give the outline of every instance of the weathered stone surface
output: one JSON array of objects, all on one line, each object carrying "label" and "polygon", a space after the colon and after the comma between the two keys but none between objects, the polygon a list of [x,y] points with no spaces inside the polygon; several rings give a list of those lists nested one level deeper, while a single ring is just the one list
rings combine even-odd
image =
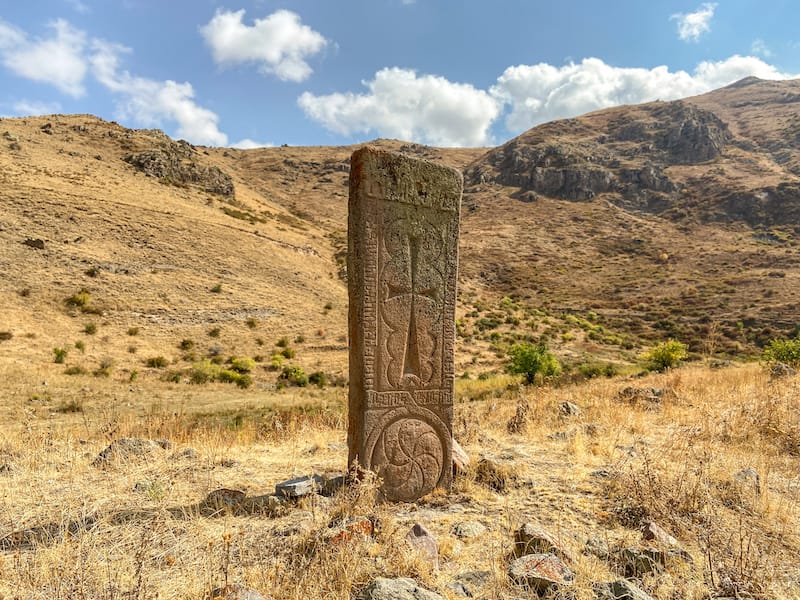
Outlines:
[{"label": "weathered stone surface", "polygon": [[514,537],[515,541],[515,555],[522,556],[527,554],[544,553],[552,553],[567,561],[572,561],[573,557],[569,551],[561,542],[557,537],[548,531],[536,525],[530,523],[526,523],[519,528],[515,533]]},{"label": "weathered stone surface", "polygon": [[306,496],[314,493],[321,488],[324,482],[321,477],[316,475],[299,477],[276,484],[275,490],[276,495],[291,498],[296,498]]},{"label": "weathered stone surface", "polygon": [[408,544],[422,555],[434,568],[438,568],[438,543],[435,537],[425,526],[420,523],[415,523],[407,535],[406,540]]},{"label": "weathered stone surface", "polygon": [[195,150],[188,143],[182,142],[172,142],[168,148],[148,151],[130,155],[122,159],[147,175],[177,185],[196,184],[201,186],[206,191],[228,197],[233,196],[235,190],[232,178],[218,167],[202,165],[194,159]]},{"label": "weathered stone surface", "polygon": [[439,487],[449,488],[452,480],[452,425],[454,370],[455,309],[458,241],[462,178],[456,170],[403,155],[367,147],[356,151],[351,158],[350,184],[348,269],[350,356],[349,426],[348,431],[349,461],[376,472],[383,479],[382,492],[388,500],[413,501]]},{"label": "weathered stone surface", "polygon": [[548,593],[557,589],[571,586],[575,577],[571,570],[555,555],[550,553],[529,554],[516,559],[509,565],[509,577],[517,584],[527,586],[540,595]]},{"label": "weathered stone surface", "polygon": [[477,595],[481,588],[485,586],[491,574],[490,571],[470,571],[456,575],[455,580],[449,583],[447,587],[459,596],[471,598]]},{"label": "weathered stone surface", "polygon": [[398,578],[394,579],[384,578],[378,578],[373,581],[357,596],[358,600],[445,600],[442,596],[419,586],[413,579],[407,578]]},{"label": "weathered stone surface", "polygon": [[156,441],[137,438],[120,438],[115,440],[99,454],[92,464],[95,466],[102,466],[114,460],[123,460],[135,457],[144,457],[159,448],[163,448],[166,446],[160,441]]},{"label": "weathered stone surface", "polygon": [[600,600],[653,600],[653,598],[638,587],[631,581],[624,579],[620,579],[612,582],[606,582],[595,584],[594,589],[596,597]]},{"label": "weathered stone surface", "polygon": [[453,534],[460,539],[470,539],[478,537],[482,535],[486,532],[486,526],[479,522],[475,521],[461,521],[463,522],[456,523],[453,528]]},{"label": "weathered stone surface", "polygon": [[220,509],[227,508],[231,508],[244,502],[246,495],[244,491],[226,488],[222,488],[213,491],[208,494],[201,504],[206,507]]},{"label": "weathered stone surface", "polygon": [[562,417],[579,416],[582,414],[582,410],[577,405],[573,403],[568,401],[560,402],[559,409],[559,413]]},{"label": "weathered stone surface", "polygon": [[770,373],[771,379],[779,379],[788,377],[792,377],[797,375],[797,370],[789,365],[785,363],[781,362],[777,362],[770,367]]},{"label": "weathered stone surface", "polygon": [[371,536],[374,530],[374,526],[371,520],[366,517],[355,517],[331,528],[325,537],[326,541],[334,544],[342,542],[346,542],[358,538],[365,538]]}]

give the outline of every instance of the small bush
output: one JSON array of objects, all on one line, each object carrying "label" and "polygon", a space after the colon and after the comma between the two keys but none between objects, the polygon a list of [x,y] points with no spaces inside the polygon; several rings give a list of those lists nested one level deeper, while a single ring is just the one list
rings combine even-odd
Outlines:
[{"label": "small bush", "polygon": [[164,356],[157,356],[148,358],[145,362],[146,366],[152,368],[163,368],[167,366],[169,362]]},{"label": "small bush", "polygon": [[280,383],[298,387],[304,387],[308,385],[309,381],[308,377],[300,366],[285,366],[278,378]]},{"label": "small bush", "polygon": [[66,360],[68,353],[68,349],[63,347],[57,347],[53,349],[54,359],[54,363],[59,364],[64,364]]},{"label": "small bush", "polygon": [[130,372],[129,381],[129,382],[133,382],[137,379],[139,374],[138,370],[134,369]]},{"label": "small bush", "polygon": [[218,283],[209,290],[213,293],[221,293],[222,291],[222,284],[220,283]]},{"label": "small bush", "polygon": [[162,378],[163,381],[173,383],[180,383],[183,375],[180,371],[167,371]]},{"label": "small bush", "polygon": [[81,340],[77,340],[74,345],[76,349],[78,349],[81,353],[85,353],[85,343]]},{"label": "small bush", "polygon": [[557,358],[549,351],[544,343],[535,345],[530,343],[522,343],[513,345],[509,350],[508,354],[510,361],[506,368],[509,373],[523,375],[528,385],[533,384],[537,378],[548,379],[558,377],[562,371],[561,365]]},{"label": "small bush", "polygon": [[129,345],[127,349],[128,353],[133,354],[135,354],[137,351],[137,347],[134,345]]},{"label": "small bush", "polygon": [[249,373],[255,368],[255,360],[251,358],[247,357],[231,357],[230,362],[232,370],[240,374]]},{"label": "small bush", "polygon": [[214,338],[218,338],[220,335],[221,331],[220,327],[214,327],[208,331],[208,336]]},{"label": "small bush", "polygon": [[195,342],[189,339],[183,339],[179,344],[179,349],[183,351],[187,351],[192,349],[193,347],[194,349]]},{"label": "small bush", "polygon": [[295,337],[295,343],[300,344],[304,343],[305,342],[305,338],[303,335],[299,335]]},{"label": "small bush", "polygon": [[195,384],[202,384],[216,380],[220,370],[218,366],[213,364],[207,360],[206,360],[193,364],[189,376],[191,382]]},{"label": "small bush", "polygon": [[270,370],[279,370],[283,366],[284,360],[283,354],[276,353],[271,356],[270,363]]},{"label": "small bush", "polygon": [[64,414],[71,413],[80,413],[84,412],[84,409],[82,400],[71,399],[71,400],[61,403],[59,406],[55,408],[55,412]]},{"label": "small bush", "polygon": [[281,352],[281,353],[285,358],[290,359],[294,358],[296,354],[295,350],[289,347],[285,347]]},{"label": "small bush", "polygon": [[327,385],[327,375],[322,371],[317,371],[312,373],[308,377],[308,381],[309,383],[318,387],[323,388]]},{"label": "small bush", "polygon": [[138,335],[140,331],[139,327],[129,327],[127,331],[127,335],[130,336],[136,336]]},{"label": "small bush", "polygon": [[254,329],[258,327],[258,322],[256,318],[251,317],[246,320],[246,324],[250,329]]},{"label": "small bush", "polygon": [[101,360],[98,368],[93,372],[94,376],[99,377],[109,377],[113,368],[114,364],[113,360],[109,358],[105,358]]},{"label": "small bush", "polygon": [[65,299],[65,304],[70,307],[83,308],[88,306],[90,302],[90,294],[88,290],[83,287],[80,291],[72,295]]},{"label": "small bush", "polygon": [[83,332],[88,335],[94,335],[97,331],[97,327],[95,323],[91,322],[84,324]]},{"label": "small bush", "polygon": [[659,343],[643,356],[648,369],[655,371],[663,371],[678,366],[681,362],[687,358],[688,354],[686,345],[674,339],[667,340],[669,341]]},{"label": "small bush", "polygon": [[333,305],[331,302],[327,302],[323,307],[325,311],[329,311],[333,309]]},{"label": "small bush", "polygon": [[0,341],[7,341],[12,339],[13,337],[13,333],[9,331],[0,331]]},{"label": "small bush", "polygon": [[793,339],[771,339],[763,350],[762,359],[769,363],[778,362],[784,363],[794,367],[800,366],[800,336]]},{"label": "small bush", "polygon": [[80,366],[73,366],[68,368],[63,372],[67,375],[83,375],[87,374],[86,369]]},{"label": "small bush", "polygon": [[288,347],[289,343],[289,342],[288,338],[284,336],[285,337],[281,337],[276,343],[276,346],[283,348],[284,348]]}]

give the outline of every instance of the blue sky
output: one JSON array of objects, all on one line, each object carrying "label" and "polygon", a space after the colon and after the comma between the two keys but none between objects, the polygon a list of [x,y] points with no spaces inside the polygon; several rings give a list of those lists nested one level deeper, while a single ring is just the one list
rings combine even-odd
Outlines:
[{"label": "blue sky", "polygon": [[720,0],[716,2],[640,0],[490,0],[113,0],[0,0],[0,116],[58,113],[88,113],[132,127],[159,127],[169,135],[199,144],[250,147],[261,145],[339,145],[386,137],[444,146],[479,146],[499,144],[537,124],[614,105],[692,96],[754,74],[765,79],[800,78],[800,3],[790,0]]}]

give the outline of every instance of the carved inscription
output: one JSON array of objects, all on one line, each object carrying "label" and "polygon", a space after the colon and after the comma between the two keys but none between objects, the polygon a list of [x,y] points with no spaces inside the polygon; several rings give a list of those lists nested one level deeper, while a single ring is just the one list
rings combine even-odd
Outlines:
[{"label": "carved inscription", "polygon": [[454,319],[461,175],[452,169],[394,153],[366,148],[356,151],[351,160],[348,269],[350,304],[350,405],[348,437],[350,461],[376,471],[383,480],[382,492],[390,500],[414,500],[438,487],[449,487],[451,477]]}]

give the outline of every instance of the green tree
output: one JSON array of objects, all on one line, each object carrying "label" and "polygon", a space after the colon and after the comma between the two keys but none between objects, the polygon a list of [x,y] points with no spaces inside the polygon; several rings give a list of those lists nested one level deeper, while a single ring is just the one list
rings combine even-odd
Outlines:
[{"label": "green tree", "polygon": [[533,384],[538,376],[542,378],[553,378],[559,376],[562,371],[562,366],[553,353],[549,351],[544,343],[535,344],[527,343],[520,343],[512,346],[508,351],[509,363],[505,369],[510,373],[524,375],[527,384]]},{"label": "green tree", "polygon": [[643,356],[648,368],[655,371],[663,371],[667,369],[676,367],[681,362],[687,358],[688,354],[686,344],[673,339],[659,343]]},{"label": "green tree", "polygon": [[781,362],[794,367],[800,366],[800,336],[793,339],[773,339],[769,341],[763,352],[762,357],[766,362]]}]

